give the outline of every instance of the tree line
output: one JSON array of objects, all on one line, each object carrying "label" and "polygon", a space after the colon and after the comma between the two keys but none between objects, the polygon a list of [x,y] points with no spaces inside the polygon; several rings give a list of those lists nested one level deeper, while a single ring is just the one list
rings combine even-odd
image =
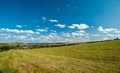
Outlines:
[{"label": "tree line", "polygon": [[12,49],[31,49],[40,48],[44,48],[55,47],[66,46],[71,45],[75,45],[75,43],[70,43],[72,44],[43,44],[45,45],[37,44],[38,45],[34,44],[25,44],[19,45],[21,44],[13,45],[4,45],[0,46],[0,51],[6,51]]}]

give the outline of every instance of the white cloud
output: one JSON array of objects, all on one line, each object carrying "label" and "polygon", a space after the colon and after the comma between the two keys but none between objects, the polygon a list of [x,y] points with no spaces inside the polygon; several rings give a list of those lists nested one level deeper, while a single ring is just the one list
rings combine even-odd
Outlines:
[{"label": "white cloud", "polygon": [[23,27],[20,25],[16,25],[16,27],[21,28]]},{"label": "white cloud", "polygon": [[2,34],[1,32],[0,36],[7,36],[9,34]]},{"label": "white cloud", "polygon": [[67,26],[64,24],[56,24],[55,26],[62,28],[65,28]]},{"label": "white cloud", "polygon": [[59,22],[59,21],[55,19],[51,19],[48,21],[53,22]]},{"label": "white cloud", "polygon": [[13,36],[14,38],[22,40],[27,38],[27,36],[23,36],[21,35],[19,36]]},{"label": "white cloud", "polygon": [[26,39],[28,37],[24,36],[19,36],[16,38],[21,39]]},{"label": "white cloud", "polygon": [[36,29],[36,31],[41,32],[47,32],[49,30],[45,29]]},{"label": "white cloud", "polygon": [[73,37],[80,36],[89,36],[89,34],[82,30],[74,32],[72,32],[72,34]]},{"label": "white cloud", "polygon": [[103,32],[104,30],[102,26],[99,26],[98,29],[98,31]]},{"label": "white cloud", "polygon": [[87,33],[83,30],[78,31],[81,33]]},{"label": "white cloud", "polygon": [[76,27],[72,25],[73,26],[68,26],[68,28],[73,29]]},{"label": "white cloud", "polygon": [[26,34],[26,36],[34,36],[31,34]]},{"label": "white cloud", "polygon": [[44,21],[46,21],[48,19],[45,17],[40,18]]},{"label": "white cloud", "polygon": [[107,33],[115,31],[117,31],[117,29],[115,28],[108,28],[104,29],[101,25],[100,27],[99,25],[98,30],[99,31],[103,33]]},{"label": "white cloud", "polygon": [[81,34],[74,32],[72,32],[72,36],[74,37],[75,36],[79,36]]},{"label": "white cloud", "polygon": [[91,36],[98,37],[103,35],[97,34],[91,34]]},{"label": "white cloud", "polygon": [[27,39],[30,41],[35,41],[35,38],[33,37]]},{"label": "white cloud", "polygon": [[103,37],[102,40],[108,40],[110,38],[106,37]]},{"label": "white cloud", "polygon": [[65,33],[63,32],[61,33],[63,37],[67,37],[70,38],[71,36],[71,34],[69,33]]},{"label": "white cloud", "polygon": [[40,40],[42,41],[40,42],[56,42],[60,40],[60,37],[56,34],[58,33],[49,33],[49,34],[45,36],[46,35],[41,35],[35,39]]},{"label": "white cloud", "polygon": [[86,34],[80,33],[72,32],[72,36],[74,37],[79,36],[88,36],[90,34]]},{"label": "white cloud", "polygon": [[35,32],[31,30],[24,30],[12,29],[5,28],[1,28],[0,31],[4,32],[15,33],[24,33],[28,34],[26,33],[30,34],[34,34]]},{"label": "white cloud", "polygon": [[120,33],[120,30],[115,30],[114,32],[118,34]]},{"label": "white cloud", "polygon": [[1,28],[0,30],[3,31],[8,32],[19,33],[19,30],[15,29],[11,29],[5,28]]},{"label": "white cloud", "polygon": [[34,34],[35,32],[31,30],[20,30],[20,33],[23,33]]},{"label": "white cloud", "polygon": [[115,39],[116,37],[120,38],[120,34],[116,34],[116,35]]},{"label": "white cloud", "polygon": [[106,36],[112,37],[116,35],[113,34],[106,34]]},{"label": "white cloud", "polygon": [[10,33],[10,36],[9,34],[4,37],[6,40],[12,37]]},{"label": "white cloud", "polygon": [[50,33],[48,37],[53,40],[57,40],[61,38],[56,34],[58,33]]},{"label": "white cloud", "polygon": [[[83,38],[87,40],[88,38],[91,38],[89,37],[89,34],[84,31],[84,30],[75,31],[75,32],[63,32],[61,34],[62,35],[62,38],[63,40],[68,39],[73,41],[81,41],[81,38]],[[79,40],[77,40],[78,38]],[[86,38],[87,38],[87,39]]]},{"label": "white cloud", "polygon": [[40,34],[40,32],[35,32],[36,34]]},{"label": "white cloud", "polygon": [[68,28],[73,29],[77,28],[78,29],[86,29],[90,27],[86,24],[73,24],[70,26],[68,26]]}]

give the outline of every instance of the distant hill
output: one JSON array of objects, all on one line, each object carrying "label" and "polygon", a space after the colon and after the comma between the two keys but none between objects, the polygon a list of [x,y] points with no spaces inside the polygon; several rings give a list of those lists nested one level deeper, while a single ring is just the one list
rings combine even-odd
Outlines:
[{"label": "distant hill", "polygon": [[11,43],[0,43],[0,46],[9,45],[18,45],[27,44],[25,43],[18,42],[15,42]]}]

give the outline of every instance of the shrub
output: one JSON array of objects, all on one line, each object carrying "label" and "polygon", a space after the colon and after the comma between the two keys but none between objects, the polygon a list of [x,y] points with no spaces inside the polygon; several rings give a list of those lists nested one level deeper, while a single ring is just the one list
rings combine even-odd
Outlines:
[{"label": "shrub", "polygon": [[8,46],[2,46],[1,48],[0,46],[0,51],[5,51],[10,50],[10,47]]}]

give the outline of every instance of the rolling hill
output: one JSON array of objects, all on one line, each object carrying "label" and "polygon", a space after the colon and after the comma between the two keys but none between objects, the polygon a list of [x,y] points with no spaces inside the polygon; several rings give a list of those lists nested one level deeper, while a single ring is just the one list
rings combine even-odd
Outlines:
[{"label": "rolling hill", "polygon": [[17,50],[11,50],[3,52],[0,52],[0,73],[120,73],[120,40],[115,40],[111,41],[106,41],[100,42],[86,43],[76,44],[78,45],[65,46],[49,48],[35,49]]}]

